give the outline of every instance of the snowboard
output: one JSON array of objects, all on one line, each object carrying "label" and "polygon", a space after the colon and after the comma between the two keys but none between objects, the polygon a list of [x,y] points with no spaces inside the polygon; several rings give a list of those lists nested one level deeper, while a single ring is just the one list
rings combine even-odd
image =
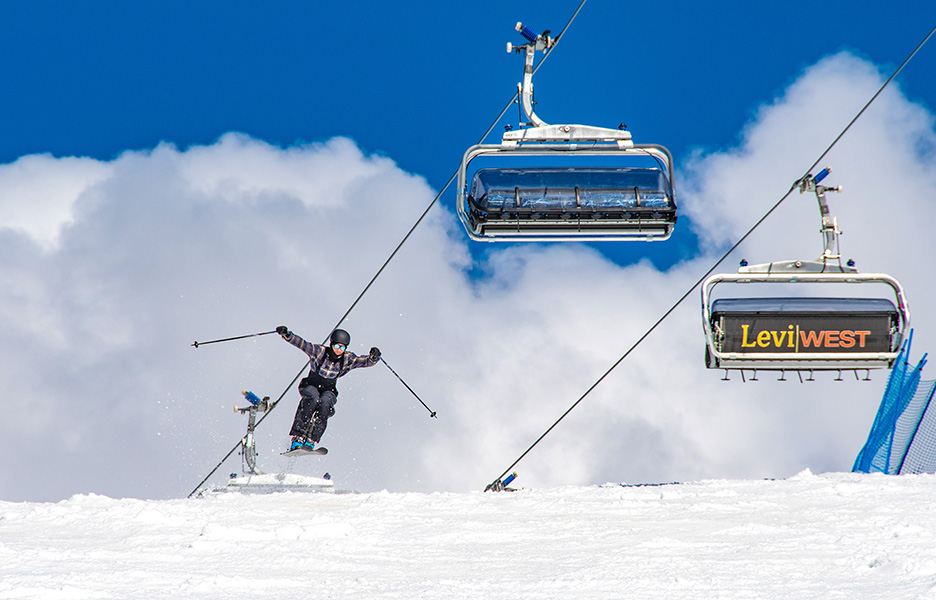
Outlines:
[{"label": "snowboard", "polygon": [[289,457],[303,456],[310,455],[326,455],[328,452],[327,448],[321,447],[317,447],[311,450],[303,448],[299,448],[291,450],[281,453],[281,455]]}]

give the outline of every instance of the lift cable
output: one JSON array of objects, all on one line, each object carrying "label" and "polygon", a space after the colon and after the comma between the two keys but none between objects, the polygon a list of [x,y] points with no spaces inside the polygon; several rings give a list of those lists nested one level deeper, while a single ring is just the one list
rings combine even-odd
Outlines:
[{"label": "lift cable", "polygon": [[935,26],[887,80],[819,157],[776,203],[733,245],[618,359],[609,369],[605,372],[540,436],[493,482],[486,489],[503,489],[498,485],[503,479],[524,458],[622,362],[710,275],[723,262],[775,211],[826,156],[857,120],[907,64],[936,31]]},{"label": "lift cable", "polygon": [[[338,328],[346,319],[380,276],[402,247],[409,239],[457,176],[458,168],[445,184],[419,217],[357,297],[331,330]],[[577,8],[555,40],[552,47],[539,61],[533,71],[534,75],[558,45],[564,35],[585,4],[587,0],[582,0]],[[266,412],[256,423],[255,428],[260,425],[285,396],[300,377],[310,361],[306,361],[297,374]],[[482,136],[478,144],[482,143],[501,120],[512,104],[518,101],[520,92],[517,91],[501,111]],[[199,489],[243,443],[242,439],[232,448],[190,493],[188,497],[194,495]]]}]

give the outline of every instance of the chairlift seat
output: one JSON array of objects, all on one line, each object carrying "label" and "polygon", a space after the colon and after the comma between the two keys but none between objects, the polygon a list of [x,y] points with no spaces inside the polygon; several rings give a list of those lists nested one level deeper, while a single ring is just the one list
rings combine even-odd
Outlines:
[{"label": "chairlift seat", "polygon": [[512,235],[550,236],[574,236],[578,234],[591,237],[632,235],[636,237],[669,237],[676,220],[676,207],[671,187],[664,171],[658,168],[616,167],[529,167],[525,168],[483,168],[475,172],[468,198],[468,215],[473,229],[483,236],[507,231]]}]

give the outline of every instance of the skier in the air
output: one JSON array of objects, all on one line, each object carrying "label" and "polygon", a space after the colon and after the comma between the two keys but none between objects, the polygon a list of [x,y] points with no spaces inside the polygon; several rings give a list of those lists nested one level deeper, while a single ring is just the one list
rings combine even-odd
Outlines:
[{"label": "skier in the air", "polygon": [[[356,368],[373,366],[379,361],[381,353],[377,347],[372,347],[368,356],[358,356],[346,349],[350,342],[350,334],[345,330],[337,329],[332,332],[329,346],[310,343],[288,330],[287,326],[280,326],[275,329],[284,339],[304,352],[310,357],[311,368],[308,376],[301,380],[299,386],[301,397],[290,432],[292,437],[290,450],[301,448],[311,450],[319,443],[327,425],[327,419],[335,413],[334,406],[337,400],[336,380]],[[308,428],[314,414],[318,417],[311,432]]]}]

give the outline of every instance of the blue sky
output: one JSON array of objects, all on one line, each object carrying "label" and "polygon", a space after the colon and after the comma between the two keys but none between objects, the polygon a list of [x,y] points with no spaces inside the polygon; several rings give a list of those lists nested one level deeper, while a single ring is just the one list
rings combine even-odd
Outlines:
[{"label": "blue sky", "polygon": [[[453,172],[463,150],[477,140],[513,92],[521,73],[521,58],[505,53],[505,43],[522,41],[511,25],[521,19],[537,30],[561,31],[579,2],[541,1],[534,6],[500,2],[395,4],[380,2],[235,2],[10,2],[0,7],[1,75],[6,91],[0,105],[0,163],[33,153],[110,159],[127,149],[146,149],[166,140],[182,148],[212,142],[225,132],[238,131],[280,146],[343,135],[354,139],[365,151],[385,154],[438,189]],[[936,10],[929,2],[910,2],[886,10],[871,2],[703,3],[651,3],[588,1],[560,46],[535,79],[539,115],[549,122],[580,122],[611,127],[626,122],[638,142],[667,145],[680,164],[694,149],[729,147],[756,107],[776,96],[806,65],[845,48],[889,71],[898,65],[932,26]],[[662,267],[695,251],[697,241],[684,226],[670,244],[598,246],[620,264],[648,255]],[[936,101],[936,55],[926,48],[897,80],[909,98],[931,105]],[[518,122],[512,108],[494,131],[495,140],[503,125]],[[836,90],[828,89],[829,101],[835,102]],[[853,115],[841,114],[842,126]]]},{"label": "blue sky", "polygon": [[[0,348],[0,385],[11,402],[0,425],[0,454],[29,456],[0,466],[0,499],[54,500],[85,491],[115,496],[178,497],[187,493],[243,435],[243,419],[230,411],[244,388],[276,398],[301,367],[305,356],[274,336],[193,349],[191,342],[269,330],[283,323],[307,339],[323,339],[512,95],[523,63],[505,51],[516,21],[558,33],[578,2],[503,3],[311,3],[0,3],[0,79]],[[331,453],[322,463],[285,464],[280,456],[298,396],[292,389],[258,434],[261,468],[319,475],[321,465],[346,489],[481,490],[564,411],[800,176],[936,22],[936,7],[919,1],[886,11],[871,3],[633,3],[590,0],[536,78],[537,113],[547,122],[629,127],[636,142],[663,144],[675,154],[681,217],[671,241],[651,244],[471,244],[453,215],[454,189],[449,191],[350,316],[351,350],[361,354],[374,345],[440,417],[433,420],[385,368],[366,369],[342,381],[338,413],[325,434]],[[783,477],[802,471],[848,470],[864,441],[881,397],[885,375],[863,382],[729,384],[704,366],[697,297],[692,296],[519,466],[525,485],[688,480],[709,477]],[[885,271],[902,280],[910,300],[919,352],[933,349],[932,221],[936,220],[936,47],[930,42],[828,157],[832,185],[845,185],[831,205],[843,229],[843,252],[865,272]],[[794,195],[727,262],[814,258],[821,252],[815,199]],[[518,120],[513,107],[493,133]],[[218,475],[238,470],[236,455]]]}]

